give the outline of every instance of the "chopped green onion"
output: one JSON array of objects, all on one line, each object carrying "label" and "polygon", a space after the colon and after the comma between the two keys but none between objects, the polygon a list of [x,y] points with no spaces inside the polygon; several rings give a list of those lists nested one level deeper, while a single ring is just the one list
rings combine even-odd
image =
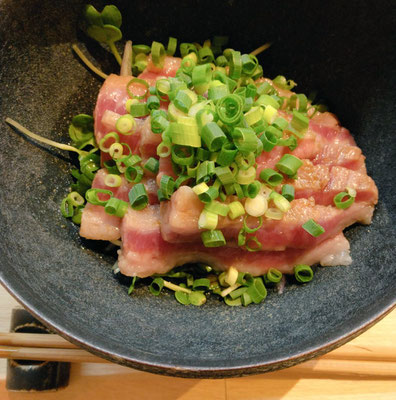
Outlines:
[{"label": "chopped green onion", "polygon": [[201,147],[201,137],[199,136],[197,123],[194,118],[188,117],[180,118],[179,117],[178,122],[172,122],[169,126],[173,143],[185,146],[197,147],[197,148]]},{"label": "chopped green onion", "polygon": [[226,185],[232,183],[236,182],[235,181],[234,175],[232,173],[229,167],[216,167],[215,172],[216,175],[221,183],[221,184]]},{"label": "chopped green onion", "polygon": [[203,291],[208,290],[211,284],[210,280],[206,278],[202,278],[200,279],[195,279],[192,286],[194,290]]},{"label": "chopped green onion", "polygon": [[216,111],[220,120],[225,124],[230,125],[234,125],[238,123],[243,113],[243,99],[239,96],[235,94],[232,94],[225,96],[218,101],[216,105]]},{"label": "chopped green onion", "polygon": [[226,217],[229,211],[229,205],[215,201],[213,201],[205,205],[205,210],[212,213],[220,215]]},{"label": "chopped green onion", "polygon": [[231,56],[229,62],[229,67],[230,67],[229,71],[229,75],[232,79],[236,80],[240,78],[242,71],[242,61],[241,54],[239,51],[235,51],[231,50]]},{"label": "chopped green onion", "polygon": [[207,90],[209,86],[209,82],[211,81],[212,77],[212,72],[210,64],[205,64],[201,65],[198,65],[193,68],[192,73],[192,82],[196,93],[201,95]]},{"label": "chopped green onion", "polygon": [[124,216],[128,208],[128,203],[124,201],[114,197],[113,197],[109,199],[109,200],[106,204],[104,208],[105,208],[105,212],[110,215],[114,215],[121,218]]},{"label": "chopped green onion", "polygon": [[171,147],[170,143],[161,142],[157,147],[157,155],[162,158],[168,157],[171,153]]},{"label": "chopped green onion", "polygon": [[248,216],[245,216],[243,220],[243,225],[245,232],[249,233],[253,233],[257,231],[261,228],[263,223],[263,219],[262,216],[258,217],[258,223],[256,227],[252,228],[249,227],[247,223]]},{"label": "chopped green onion", "polygon": [[289,176],[294,176],[297,172],[299,168],[303,165],[303,162],[298,158],[290,154],[285,154],[276,165],[276,166],[280,171]]},{"label": "chopped green onion", "polygon": [[242,185],[246,185],[250,184],[254,182],[256,177],[256,170],[253,166],[251,167],[250,167],[246,170],[241,169],[237,172],[236,179],[237,183]]},{"label": "chopped green onion", "polygon": [[130,105],[130,114],[134,117],[143,117],[149,114],[149,110],[146,103],[134,103]]},{"label": "chopped green onion", "polygon": [[142,183],[138,183],[133,186],[128,195],[131,206],[134,210],[141,210],[143,209],[147,206],[148,202],[148,196],[145,187]]},{"label": "chopped green onion", "polygon": [[270,130],[267,129],[260,137],[260,139],[263,144],[263,150],[267,152],[269,152],[278,144],[278,140],[277,136],[273,134]]},{"label": "chopped green onion", "polygon": [[247,291],[243,294],[247,294],[251,299],[254,303],[258,304],[262,302],[266,297],[267,295],[267,291],[261,278],[255,278],[252,285],[248,287]]},{"label": "chopped green onion", "polygon": [[201,238],[203,243],[205,247],[218,247],[226,245],[226,241],[221,230],[210,230],[201,233]]},{"label": "chopped green onion", "polygon": [[211,152],[218,151],[223,145],[226,142],[227,138],[221,128],[214,122],[209,122],[202,128],[201,135],[202,139],[207,147]]},{"label": "chopped green onion", "polygon": [[[226,297],[225,296],[224,301],[227,305],[232,307],[235,306],[241,306],[242,304],[241,296],[234,299]],[[247,289],[245,288],[240,288],[243,289]],[[232,291],[230,294],[231,295]],[[237,290],[239,290],[238,288]]]},{"label": "chopped green onion", "polygon": [[74,208],[70,199],[70,198],[67,197],[63,199],[60,207],[61,211],[63,217],[68,218],[72,217],[74,213]]},{"label": "chopped green onion", "polygon": [[346,209],[350,207],[354,202],[355,201],[355,197],[351,196],[349,193],[345,192],[341,192],[336,195],[335,195],[333,199],[335,206],[339,209]]},{"label": "chopped green onion", "polygon": [[312,270],[310,266],[301,264],[294,267],[294,274],[297,281],[301,283],[306,283],[312,280],[314,275]]},{"label": "chopped green onion", "polygon": [[192,100],[190,96],[186,93],[186,90],[178,90],[173,102],[176,107],[183,112],[186,113],[188,112],[192,104]]},{"label": "chopped green onion", "polygon": [[150,157],[146,162],[144,165],[144,168],[151,172],[155,174],[157,174],[159,169],[159,161],[153,157]]},{"label": "chopped green onion", "polygon": [[174,191],[175,183],[173,178],[167,175],[163,175],[161,178],[160,183],[160,188],[165,198],[170,199],[170,198]]},{"label": "chopped green onion", "polygon": [[209,189],[209,187],[205,182],[201,182],[192,188],[193,191],[198,195],[199,195],[205,192]]},{"label": "chopped green onion", "polygon": [[294,110],[293,111],[293,117],[291,123],[292,128],[293,128],[298,131],[300,135],[299,137],[305,133],[308,128],[309,122],[309,118],[304,115],[298,111]]},{"label": "chopped green onion", "polygon": [[317,223],[312,219],[310,219],[302,225],[302,228],[312,236],[314,237],[318,237],[319,236],[325,232],[325,230],[322,226]]},{"label": "chopped green onion", "polygon": [[233,144],[229,142],[225,142],[222,147],[219,153],[216,161],[220,166],[225,167],[231,165],[234,160],[236,155],[237,155],[238,151]]},{"label": "chopped green onion", "polygon": [[283,179],[282,175],[278,173],[272,169],[268,168],[264,168],[260,173],[260,179],[266,183],[271,186],[277,186],[281,183]]},{"label": "chopped green onion", "polygon": [[[92,203],[90,204],[104,206],[111,197],[112,197],[113,193],[112,191],[104,189],[92,188],[88,190],[87,191],[85,195],[87,202]],[[106,200],[100,200],[99,198],[99,194],[110,197]]]},{"label": "chopped green onion", "polygon": [[203,229],[212,230],[216,228],[218,223],[218,214],[204,209],[201,213],[199,218],[198,221],[198,225],[199,229]]},{"label": "chopped green onion", "polygon": [[286,184],[282,186],[282,196],[286,198],[287,200],[291,202],[295,197],[295,190],[293,186],[288,184]]},{"label": "chopped green onion", "polygon": [[235,127],[232,132],[232,135],[235,145],[241,153],[245,156],[252,152],[256,151],[258,143],[257,137],[253,129],[247,128]]},{"label": "chopped green onion", "polygon": [[[137,78],[132,78],[128,83],[126,87],[127,92],[131,99],[142,99],[146,96],[149,89],[149,85],[146,80]],[[131,91],[130,86],[135,83],[145,87],[145,91],[143,95],[134,95]]]},{"label": "chopped green onion", "polygon": [[169,37],[168,44],[166,52],[168,56],[172,56],[175,54],[177,47],[177,39],[173,37]]},{"label": "chopped green onion", "polygon": [[104,180],[105,185],[111,187],[118,187],[120,186],[122,182],[122,178],[119,175],[115,174],[107,174]]},{"label": "chopped green onion", "polygon": [[81,224],[82,214],[84,207],[80,206],[75,208],[74,213],[72,217],[72,222],[79,225]]},{"label": "chopped green onion", "polygon": [[286,90],[290,90],[294,88],[297,84],[292,80],[287,80],[284,76],[280,75],[279,75],[273,79],[273,83],[280,88]]},{"label": "chopped green onion", "polygon": [[180,165],[184,165],[188,166],[192,164],[194,160],[194,149],[190,147],[182,146],[178,145],[174,145],[171,150],[172,158],[173,162]]},{"label": "chopped green onion", "polygon": [[147,104],[147,108],[151,111],[152,110],[158,110],[160,106],[160,99],[157,97],[159,96],[149,96],[146,103]]},{"label": "chopped green onion", "polygon": [[139,183],[142,179],[144,174],[143,169],[139,166],[130,166],[126,168],[125,173],[125,179],[129,182],[135,183]]},{"label": "chopped green onion", "polygon": [[83,205],[85,201],[83,197],[78,192],[74,191],[70,193],[69,193],[67,197],[67,199],[69,199],[72,206],[74,207],[78,207]]},{"label": "chopped green onion", "polygon": [[275,283],[279,283],[281,280],[283,275],[282,274],[280,271],[274,268],[269,268],[268,272],[267,270],[266,278],[267,278],[269,282]]},{"label": "chopped green onion", "polygon": [[150,291],[153,295],[158,296],[162,290],[164,286],[164,279],[159,277],[157,278],[155,278],[150,285],[149,288]]},{"label": "chopped green onion", "polygon": [[246,213],[254,217],[259,217],[263,215],[267,211],[268,205],[267,199],[262,195],[258,195],[254,198],[247,198],[245,202],[245,209]]},{"label": "chopped green onion", "polygon": [[160,42],[153,41],[151,47],[151,54],[154,65],[160,68],[162,68],[164,63],[165,55],[166,57],[166,52],[164,47],[163,44],[159,43]]},{"label": "chopped green onion", "polygon": [[217,188],[213,186],[211,186],[207,191],[202,193],[199,195],[198,196],[201,201],[205,203],[209,203],[216,199],[219,195],[219,192]]},{"label": "chopped green onion", "polygon": [[[245,247],[246,250],[252,252],[260,251],[262,248],[262,243],[256,238],[258,237],[249,237],[246,242]],[[254,242],[254,246],[252,245]]]},{"label": "chopped green onion", "polygon": [[270,194],[269,199],[272,200],[277,208],[284,213],[285,213],[290,210],[291,206],[290,203],[285,197],[278,193],[274,191]]},{"label": "chopped green onion", "polygon": [[117,131],[124,135],[129,135],[133,134],[136,128],[136,124],[135,120],[132,115],[128,114],[122,116],[118,119],[116,123],[116,127]]},{"label": "chopped green onion", "polygon": [[[99,145],[100,150],[106,153],[108,153],[110,150],[111,145],[114,143],[119,143],[119,135],[115,132],[111,132],[107,134],[100,140]],[[106,146],[106,142],[111,139],[115,140],[113,141],[115,142],[110,143],[110,146]]]},{"label": "chopped green onion", "polygon": [[224,279],[225,283],[226,283],[230,286],[232,286],[236,284],[237,283],[238,275],[238,271],[235,267],[231,266],[227,271]]},{"label": "chopped green onion", "polygon": [[238,201],[235,201],[229,204],[229,218],[233,220],[245,214],[245,210],[242,204]]},{"label": "chopped green onion", "polygon": [[281,211],[277,208],[269,207],[271,208],[268,208],[264,215],[267,219],[280,220],[283,218],[283,212]]}]

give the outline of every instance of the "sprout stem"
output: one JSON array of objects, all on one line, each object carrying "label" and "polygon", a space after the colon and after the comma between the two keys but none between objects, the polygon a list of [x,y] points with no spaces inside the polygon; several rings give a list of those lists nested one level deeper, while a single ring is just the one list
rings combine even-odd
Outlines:
[{"label": "sprout stem", "polygon": [[99,69],[92,64],[86,57],[78,47],[75,43],[74,45],[73,43],[72,48],[79,57],[88,68],[98,75],[104,79],[107,79],[108,75],[104,73]]},{"label": "sprout stem", "polygon": [[270,47],[272,43],[267,43],[259,47],[250,53],[250,55],[252,55],[256,56],[266,50]]},{"label": "sprout stem", "polygon": [[88,154],[88,152],[81,150],[69,145],[59,143],[42,137],[28,130],[17,122],[10,118],[5,118],[5,122],[12,126],[27,136],[32,138],[38,141],[54,147],[56,147],[62,150],[70,151],[74,151],[80,155],[84,155]]},{"label": "sprout stem", "polygon": [[108,44],[110,48],[111,52],[112,52],[116,59],[120,66],[122,64],[122,60],[120,55],[114,43],[115,42],[108,42]]}]

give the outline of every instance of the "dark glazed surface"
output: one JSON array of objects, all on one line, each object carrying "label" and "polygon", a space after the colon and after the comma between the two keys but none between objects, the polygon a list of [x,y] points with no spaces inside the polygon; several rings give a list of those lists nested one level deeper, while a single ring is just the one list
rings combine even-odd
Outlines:
[{"label": "dark glazed surface", "polygon": [[[126,288],[112,278],[111,267],[112,259],[101,253],[82,248],[76,227],[61,217],[59,205],[70,183],[68,154],[34,146],[3,123],[7,115],[35,132],[59,141],[67,142],[67,127],[72,115],[82,112],[91,114],[101,81],[89,73],[71,53],[70,42],[82,41],[106,73],[118,70],[111,56],[76,30],[76,17],[81,3],[44,0],[1,0],[0,5],[0,108],[0,234],[1,280],[14,295],[41,319],[71,340],[111,360],[141,369],[174,375],[196,377],[215,377],[239,375],[284,367],[340,344],[369,325],[395,304],[396,295],[395,228],[394,161],[396,154],[394,134],[395,120],[394,34],[395,18],[390,2],[334,2],[326,6],[313,1],[284,3],[280,2],[194,2],[197,11],[192,13],[186,2],[127,2],[131,19],[123,23],[125,36],[137,42],[150,43],[153,39],[166,41],[169,34],[187,41],[201,41],[215,34],[230,34],[231,46],[248,52],[264,42],[273,41],[273,47],[260,58],[266,75],[270,77],[281,73],[299,82],[297,90],[304,93],[316,88],[346,127],[350,129],[367,158],[368,171],[379,187],[380,199],[372,225],[351,227],[346,234],[351,241],[352,267],[318,268],[313,284],[305,286],[289,286],[281,297],[272,293],[264,304],[245,308],[230,308],[213,300],[201,308],[180,306],[171,296],[154,297],[141,290],[131,297],[127,296]],[[124,16],[128,15],[127,7],[120,6]]]}]

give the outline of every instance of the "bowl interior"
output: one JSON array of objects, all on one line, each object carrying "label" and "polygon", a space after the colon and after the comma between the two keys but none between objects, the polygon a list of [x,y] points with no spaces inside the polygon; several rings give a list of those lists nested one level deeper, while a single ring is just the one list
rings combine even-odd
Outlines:
[{"label": "bowl interior", "polygon": [[314,283],[305,286],[289,285],[282,296],[271,293],[264,304],[245,308],[230,308],[213,299],[201,308],[180,306],[169,294],[154,298],[141,288],[131,297],[127,295],[127,289],[112,277],[111,266],[114,259],[106,245],[82,241],[75,226],[61,216],[58,206],[71,184],[69,154],[31,143],[4,124],[4,118],[11,117],[33,131],[58,141],[67,142],[67,126],[73,115],[92,112],[101,81],[88,72],[71,51],[70,44],[77,41],[83,43],[95,61],[106,73],[117,72],[117,65],[106,50],[84,36],[76,26],[83,1],[53,2],[49,0],[18,1],[2,0],[0,4],[0,83],[1,87],[0,188],[1,281],[22,303],[47,324],[70,339],[111,360],[145,370],[183,376],[232,376],[283,367],[344,342],[376,319],[395,304],[396,267],[394,250],[396,222],[392,172],[396,150],[392,128],[395,124],[394,101],[395,89],[393,39],[394,15],[385,1],[382,6],[340,1],[319,8],[314,1],[286,5],[279,2],[194,2],[194,7],[174,1],[164,2],[117,2],[124,16],[123,33],[135,43],[151,43],[152,39],[166,42],[169,35],[185,41],[202,41],[216,34],[230,35],[230,46],[248,52],[268,41],[273,43],[271,49],[260,56],[265,75],[271,77],[281,74],[298,82],[297,92],[316,90],[354,136],[367,158],[367,169],[378,185],[380,197],[372,225],[350,227],[345,234],[350,239],[353,264],[349,267],[317,268]]}]

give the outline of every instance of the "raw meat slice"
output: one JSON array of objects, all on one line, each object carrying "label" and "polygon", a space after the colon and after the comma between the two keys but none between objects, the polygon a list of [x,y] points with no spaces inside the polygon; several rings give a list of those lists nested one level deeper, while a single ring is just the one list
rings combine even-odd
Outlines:
[{"label": "raw meat slice", "polygon": [[[83,210],[80,229],[80,236],[90,239],[99,240],[115,240],[120,238],[120,232],[121,218],[109,215],[105,212],[104,207],[93,205],[88,203]],[[106,169],[101,169],[96,174],[92,184],[92,188],[111,190],[113,192],[113,196],[122,200],[129,202],[128,194],[133,185],[127,181],[123,176],[121,186],[116,188],[110,187],[105,184],[105,178],[108,173]],[[146,178],[142,182],[144,184],[149,197],[149,203],[154,204],[158,203],[157,192],[158,187],[157,186],[154,179]]]},{"label": "raw meat slice", "polygon": [[[346,227],[356,222],[370,223],[373,211],[373,206],[365,202],[355,203],[348,209],[342,210],[329,206],[315,205],[314,198],[293,200],[291,208],[280,221],[264,219],[262,227],[256,232],[256,236],[262,245],[262,250],[273,250],[280,251],[286,248],[309,248],[340,232]],[[198,227],[198,220],[204,205],[190,187],[182,185],[172,196],[170,202],[161,202],[161,232],[164,240],[174,243],[199,241],[201,232]],[[228,217],[220,217],[217,229],[221,229],[226,239],[236,242],[238,233],[242,226],[242,217],[231,221]],[[309,219],[313,219],[325,229],[325,233],[316,238],[307,233],[301,226]]]},{"label": "raw meat slice", "polygon": [[376,204],[378,200],[378,190],[373,180],[367,174],[337,166],[330,167],[325,165],[313,165],[309,160],[305,160],[298,172],[298,180],[288,179],[283,182],[295,186],[295,199],[313,197],[316,204],[325,205],[334,205],[333,199],[335,195],[346,190],[346,188],[355,189],[357,194],[355,201],[364,201],[370,204]]},{"label": "raw meat slice", "polygon": [[162,239],[160,230],[159,207],[154,205],[140,211],[129,209],[122,222],[121,230],[122,246],[119,252],[118,265],[123,275],[145,277],[158,273],[166,273],[174,267],[190,262],[205,262],[219,270],[226,270],[232,266],[243,272],[248,272],[256,276],[264,274],[271,267],[276,268],[285,273],[291,273],[295,265],[303,263],[311,265],[321,262],[327,265],[335,265],[334,260],[341,262],[345,265],[350,264],[351,260],[349,256],[349,244],[342,233],[326,240],[317,246],[309,249],[288,249],[282,252],[272,251],[265,251],[252,253],[236,247],[223,247],[220,253],[218,248],[206,248],[200,244],[174,244],[166,242]]}]

